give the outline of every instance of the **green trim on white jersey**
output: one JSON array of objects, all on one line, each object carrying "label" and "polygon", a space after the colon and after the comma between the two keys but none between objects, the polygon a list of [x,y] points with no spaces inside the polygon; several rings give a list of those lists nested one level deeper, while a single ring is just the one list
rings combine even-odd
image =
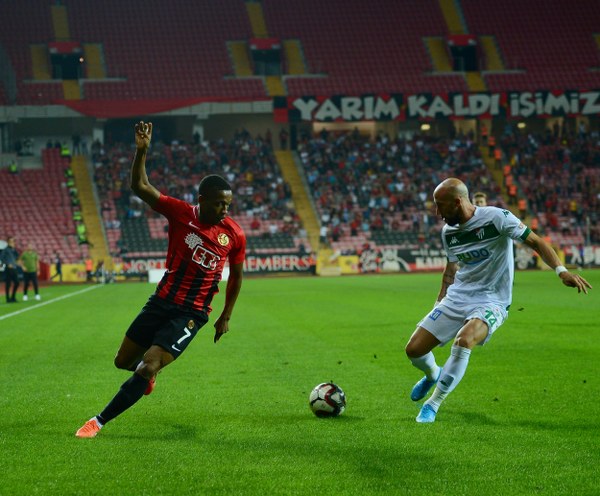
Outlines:
[{"label": "green trim on white jersey", "polygon": [[527,237],[528,237],[531,232],[531,229],[528,227],[527,227],[523,234],[520,237],[521,241],[525,241]]},{"label": "green trim on white jersey", "polygon": [[446,244],[454,248],[458,246],[476,244],[489,239],[495,239],[501,235],[494,224],[491,221],[490,223],[472,230],[462,232],[458,232],[450,234],[446,234]]}]

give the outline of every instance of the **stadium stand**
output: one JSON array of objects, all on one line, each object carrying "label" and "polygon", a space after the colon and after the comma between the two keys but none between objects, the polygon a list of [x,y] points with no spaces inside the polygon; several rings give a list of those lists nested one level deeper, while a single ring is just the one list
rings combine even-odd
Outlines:
[{"label": "stadium stand", "polygon": [[410,139],[391,139],[383,134],[372,140],[357,133],[335,133],[323,131],[318,136],[304,138],[299,147],[300,158],[305,170],[309,186],[321,218],[321,224],[328,227],[327,239],[334,249],[343,252],[356,252],[366,243],[382,246],[393,245],[415,247],[426,240],[436,244],[440,226],[431,197],[431,192],[442,179],[453,176],[461,178],[472,191],[486,191],[491,204],[504,206],[504,201],[497,186],[481,157],[479,149],[471,137],[458,135],[451,140],[417,135]]},{"label": "stadium stand", "polygon": [[[240,80],[228,79],[233,73],[227,46],[229,40],[246,39],[250,37],[250,27],[246,19],[243,2],[226,0],[203,9],[199,16],[196,4],[187,2],[153,2],[145,6],[145,22],[136,26],[131,21],[134,10],[130,4],[116,1],[100,4],[83,1],[69,2],[73,39],[103,43],[105,62],[109,77],[118,78],[123,81],[108,83],[85,83],[85,93],[88,99],[171,98],[176,94],[179,98],[200,96],[234,98],[254,98],[266,96],[261,80]],[[153,64],[152,60],[160,60],[160,64]],[[157,38],[153,34],[158,32],[162,35]],[[95,19],[91,26],[88,19]]]},{"label": "stadium stand", "polygon": [[[226,44],[230,40],[247,39],[252,35],[243,2],[235,0],[225,0],[203,8],[200,16],[197,4],[186,2],[150,2],[144,5],[144,22],[133,22],[140,14],[130,3],[114,0],[98,3],[81,0],[70,0],[66,2],[71,40],[81,43],[101,43],[107,77],[107,81],[90,80],[84,82],[84,98],[90,100],[163,99],[194,97],[218,97],[224,99],[242,99],[265,98],[266,94],[262,80],[254,78],[239,80],[232,79],[233,71]],[[17,9],[5,2],[0,4],[0,17],[7,28],[0,35],[0,42],[7,51],[16,74],[19,104],[51,104],[64,98],[60,82],[32,83],[30,43],[45,44],[56,39],[53,29],[50,2],[40,9],[40,1],[27,0]]]},{"label": "stadium stand", "polygon": [[591,70],[600,66],[599,53],[593,37],[600,24],[600,10],[595,0],[584,0],[576,2],[532,0],[525,2],[510,0],[499,2],[483,2],[476,0],[461,0],[461,6],[472,32],[482,35],[495,35],[507,69],[520,70],[522,73],[500,74],[486,74],[485,79],[490,91],[514,90],[561,89],[593,89],[599,86],[598,73]]},{"label": "stadium stand", "polygon": [[[15,75],[16,102],[11,101],[10,77],[0,80],[0,104],[44,106],[64,102],[67,97],[118,109],[124,102],[159,102],[161,111],[200,101],[264,101],[273,93],[264,77],[253,76],[250,57],[241,68],[235,53],[244,55],[253,36],[269,36],[282,42],[282,77],[277,76],[278,92],[288,96],[390,94],[470,92],[476,87],[490,91],[581,90],[600,88],[600,12],[596,0],[505,2],[463,0],[459,2],[378,0],[363,2],[300,0],[296,2],[265,0],[254,6],[240,0],[226,0],[206,5],[181,0],[146,2],[141,22],[133,22],[140,13],[130,2],[72,0],[43,3],[38,0],[23,0],[16,9],[11,2],[1,2],[0,67]],[[428,196],[436,183],[451,174],[462,178],[472,190],[486,191],[489,203],[517,209],[517,197],[526,200],[524,215],[550,234],[557,245],[598,241],[598,130],[581,135],[573,128],[557,136],[512,129],[512,122],[493,124],[502,153],[500,166],[511,170],[503,177],[471,135],[389,138],[382,133],[373,140],[345,132],[312,136],[305,130],[297,149],[306,176],[309,196],[313,199],[328,242],[337,251],[354,252],[364,245],[413,247],[433,240],[440,226]],[[250,251],[311,249],[269,142],[243,133],[232,138],[192,144],[156,141],[147,167],[151,180],[162,191],[194,203],[198,181],[208,172],[221,172],[233,183],[237,200],[232,213],[248,233]],[[165,251],[165,222],[132,197],[127,183],[133,149],[107,136],[106,143],[94,145],[91,156],[106,238],[112,254],[154,254]],[[16,177],[4,172],[0,192],[16,207],[1,216],[2,230],[11,231],[21,212],[30,212],[29,198],[40,198],[49,205],[48,217],[57,227],[52,234],[35,225],[22,238],[29,239],[42,232],[50,254],[60,249],[67,261],[82,259],[88,247],[74,244],[74,227],[60,170],[64,165],[54,151],[43,151],[43,170],[24,170]],[[69,85],[51,77],[47,53],[52,41],[80,42],[90,60],[83,78]],[[477,37],[488,60],[476,74],[450,73],[450,59],[444,59],[448,36],[458,31]],[[35,182],[43,183],[48,191],[28,188]],[[452,8],[453,22],[444,6]],[[597,115],[590,120],[597,129]]]},{"label": "stadium stand", "polygon": [[[0,3],[0,16],[3,20],[3,28],[0,33],[0,42],[9,59],[11,67],[15,74],[18,102],[34,104],[47,104],[58,98],[62,98],[61,83],[57,81],[40,84],[32,83],[33,75],[33,69],[31,63],[30,44],[45,43],[53,39],[52,25],[50,19],[50,9],[39,9],[39,2],[27,0],[17,8],[7,3]],[[2,103],[9,103],[5,99]]]},{"label": "stadium stand", "polygon": [[[70,0],[63,2],[70,40],[88,47],[94,45],[97,53],[88,72],[94,79],[80,79],[83,99],[91,101],[204,98],[235,99],[265,99],[268,95],[264,79],[255,76],[235,78],[230,42],[249,41],[254,34],[244,1],[227,0],[206,6],[183,1],[145,3],[143,22],[131,22],[139,14],[129,2]],[[380,0],[370,3],[306,0],[291,2],[263,0],[262,9],[269,34],[279,39],[298,41],[305,68],[285,75],[285,85],[289,95],[362,94],[372,92],[464,92],[470,90],[463,74],[434,73],[434,64],[427,47],[427,39],[446,39],[450,31],[437,0],[424,0],[418,3]],[[492,71],[483,75],[489,91],[517,90],[593,88],[598,86],[599,51],[594,35],[600,22],[600,13],[595,0],[545,2],[541,0],[497,2],[467,0],[460,2],[461,13],[471,33],[480,37],[493,36],[507,71]],[[41,8],[39,0],[24,0],[16,10],[9,1],[0,3],[0,15],[5,27],[0,34],[0,43],[7,53],[17,81],[17,104],[45,105],[64,100],[63,84],[55,80],[35,81],[32,47],[46,46],[58,37],[57,27],[53,25],[50,2]],[[282,60],[284,71],[295,61]],[[103,61],[104,68],[96,68],[98,59]],[[5,90],[0,96],[6,102],[7,94]]]},{"label": "stadium stand", "polygon": [[[598,132],[571,132],[565,137],[548,131],[545,135],[512,133],[505,133],[501,141],[501,145],[510,165],[510,172],[520,189],[523,197],[527,199],[531,219],[538,219],[539,231],[548,235],[556,246],[579,245],[589,242],[594,243],[600,242],[600,232],[598,224],[598,214],[600,210],[600,137]],[[589,240],[586,239],[587,230],[586,217],[590,220]]]},{"label": "stadium stand", "polygon": [[[248,249],[260,252],[276,249],[283,252],[297,251],[297,247],[301,245],[309,250],[310,244],[294,210],[289,189],[282,179],[270,145],[261,138],[252,138],[247,132],[241,131],[229,142],[222,141],[196,144],[174,143],[168,145],[158,142],[154,146],[147,162],[147,169],[150,180],[161,192],[184,199],[190,203],[196,203],[198,185],[203,176],[210,173],[219,173],[228,179],[234,190],[233,216],[246,232],[248,240]],[[116,255],[164,254],[166,250],[166,221],[130,193],[128,177],[133,151],[131,146],[117,143],[105,152],[99,145],[94,145],[92,158],[95,169],[95,180],[102,208],[105,225],[111,241],[111,252]],[[124,234],[121,238],[118,234],[119,230]]]},{"label": "stadium stand", "polygon": [[360,94],[371,92],[420,92],[426,89],[433,92],[468,91],[462,75],[432,75],[432,66],[423,37],[433,35],[443,36],[448,32],[436,0],[426,0],[416,9],[413,2],[388,2],[350,3],[340,0],[321,2],[314,0],[298,2],[281,2],[268,0],[263,2],[265,17],[272,33],[276,33],[283,38],[301,39],[307,65],[315,77],[286,77],[288,92],[292,95]]},{"label": "stadium stand", "polygon": [[41,259],[48,262],[52,260],[57,252],[61,255],[65,263],[78,263],[87,256],[88,249],[87,245],[78,245],[70,197],[66,186],[64,172],[68,165],[68,159],[61,157],[57,149],[46,149],[42,153],[43,169],[24,169],[13,175],[5,168],[0,170],[0,198],[2,198],[2,215],[0,215],[0,233],[16,236],[17,245],[21,250],[31,243],[36,247]]}]

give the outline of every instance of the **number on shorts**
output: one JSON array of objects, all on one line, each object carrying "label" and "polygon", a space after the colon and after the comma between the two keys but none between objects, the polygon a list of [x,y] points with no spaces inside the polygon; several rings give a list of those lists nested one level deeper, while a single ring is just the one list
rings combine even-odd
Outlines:
[{"label": "number on shorts", "polygon": [[185,335],[177,341],[177,344],[181,344],[183,341],[191,336],[191,332],[185,327],[184,328]]},{"label": "number on shorts", "polygon": [[[178,345],[180,345],[183,341],[191,336],[191,332],[185,327],[184,328],[184,336],[179,339],[176,343]],[[174,344],[171,345],[172,349],[173,349],[179,352],[181,352],[181,349],[180,349]]]},{"label": "number on shorts", "polygon": [[498,320],[494,317],[494,313],[490,310],[486,310],[485,316],[484,316],[488,323],[490,327],[490,328],[494,326],[497,321]]}]

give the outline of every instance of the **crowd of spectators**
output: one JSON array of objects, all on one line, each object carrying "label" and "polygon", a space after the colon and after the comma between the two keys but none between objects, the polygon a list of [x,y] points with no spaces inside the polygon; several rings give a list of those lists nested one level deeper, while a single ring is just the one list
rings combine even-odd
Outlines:
[{"label": "crowd of spectators", "polygon": [[[248,235],[268,235],[283,232],[296,236],[304,235],[299,218],[294,209],[289,185],[283,180],[269,138],[254,137],[244,130],[236,132],[231,140],[204,141],[196,140],[190,143],[175,141],[169,143],[154,141],[147,158],[147,171],[150,182],[162,192],[193,204],[197,201],[197,189],[200,181],[206,174],[219,174],[226,178],[234,190],[234,200],[230,213],[248,229]],[[97,143],[92,146],[92,159],[95,171],[94,178],[101,202],[107,228],[119,228],[122,219],[141,217],[160,217],[129,190],[129,175],[134,149],[132,144],[116,143],[106,147]]]},{"label": "crowd of spectators", "polygon": [[434,243],[439,239],[439,222],[432,200],[432,192],[436,185],[447,177],[460,177],[471,191],[484,191],[490,204],[503,205],[500,189],[482,159],[479,148],[472,135],[457,134],[449,139],[420,134],[409,137],[392,138],[382,133],[371,139],[355,130],[351,132],[335,133],[324,130],[314,136],[300,139],[298,150],[322,225],[322,240],[335,243],[344,236],[360,240],[362,234],[368,237],[378,231],[411,231]]},{"label": "crowd of spectators", "polygon": [[506,176],[510,175],[519,190],[519,194],[526,200],[530,221],[543,232],[555,238],[560,246],[562,238],[579,238],[580,242],[600,243],[600,227],[598,220],[600,209],[600,134],[596,131],[589,133],[583,125],[576,131],[562,133],[556,128],[547,130],[544,134],[522,133],[516,130],[508,129],[500,139],[500,146],[506,159]]},{"label": "crowd of spectators", "polygon": [[[581,127],[568,133],[550,129],[543,133],[526,132],[508,125],[497,141],[494,153],[496,165],[514,185],[519,202],[505,201],[499,185],[484,162],[480,146],[470,135],[436,137],[425,134],[392,138],[383,133],[372,138],[357,131],[338,133],[325,130],[314,135],[302,135],[298,141],[298,154],[322,225],[321,238],[324,244],[336,248],[344,242],[359,254],[365,245],[439,246],[442,222],[435,213],[431,191],[445,178],[455,176],[464,181],[472,194],[477,191],[485,192],[488,204],[520,210],[519,215],[539,234],[547,236],[556,247],[580,248],[586,244],[600,245],[600,133]],[[232,185],[234,192],[233,216],[244,228],[249,238],[276,238],[282,233],[294,236],[297,249],[312,251],[292,201],[290,188],[283,179],[268,136],[252,136],[242,129],[229,140],[180,142],[155,140],[148,156],[147,169],[150,180],[160,191],[193,204],[197,198],[197,185],[206,174],[222,174]],[[129,190],[129,177],[134,144],[117,142],[106,146],[96,141],[90,147],[90,156],[95,170],[94,177],[109,241],[119,238],[124,219],[144,218],[155,232],[163,229],[164,219],[146,206]],[[72,220],[82,226],[71,170],[67,168],[52,180],[63,181],[63,192],[69,191],[73,217],[62,219],[69,231],[67,236],[60,230],[60,238],[74,238]],[[81,244],[72,249],[63,243],[47,245],[48,254],[62,253],[65,262],[83,259],[89,250]],[[110,248],[113,255],[142,250],[113,243]],[[43,154],[59,160],[63,152],[59,150]],[[401,233],[415,236],[379,236],[380,233]],[[24,178],[39,172],[24,171]],[[53,170],[46,162],[43,168]]]},{"label": "crowd of spectators", "polygon": [[[478,144],[472,135],[457,134],[451,137],[436,137],[425,134],[392,138],[381,132],[374,138],[362,135],[358,131],[337,133],[324,130],[313,136],[303,135],[298,142],[298,152],[322,227],[321,238],[324,243],[333,245],[341,239],[355,239],[357,247],[378,232],[413,232],[418,243],[438,244],[441,221],[436,215],[431,193],[439,182],[450,176],[462,179],[471,192],[480,191],[486,193],[488,205],[507,206],[498,184],[485,164]],[[150,181],[163,192],[195,204],[198,183],[205,174],[220,173],[233,185],[235,195],[232,215],[243,218],[249,236],[272,235],[283,231],[302,238],[306,236],[293,206],[289,186],[283,181],[268,137],[253,137],[244,130],[235,133],[231,141],[155,142],[148,157],[147,168]],[[580,132],[557,136],[551,129],[544,135],[528,134],[508,127],[497,144],[502,164],[526,206],[519,214],[541,233],[588,234],[592,243],[600,242],[598,222],[600,183],[600,138],[597,133]],[[105,211],[115,207],[116,214],[106,220],[108,228],[118,228],[122,218],[158,216],[130,192],[128,182],[133,149],[131,144],[115,143],[106,150],[99,144],[92,145],[92,158],[95,168],[95,180]]]}]

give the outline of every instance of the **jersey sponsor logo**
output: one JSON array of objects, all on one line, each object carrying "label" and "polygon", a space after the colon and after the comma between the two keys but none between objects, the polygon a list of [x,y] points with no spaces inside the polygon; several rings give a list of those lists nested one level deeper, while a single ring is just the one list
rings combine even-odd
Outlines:
[{"label": "jersey sponsor logo", "polygon": [[479,229],[478,228],[475,232],[475,234],[481,241],[484,237],[485,233],[485,228],[483,227]]},{"label": "jersey sponsor logo", "polygon": [[459,261],[465,264],[470,265],[474,265],[482,262],[490,257],[490,252],[485,248],[481,248],[462,253],[456,254]]},{"label": "jersey sponsor logo", "polygon": [[442,316],[442,311],[438,309],[436,309],[429,315],[429,319],[434,320],[434,321],[438,319],[441,314]]},{"label": "jersey sponsor logo", "polygon": [[194,250],[192,257],[192,261],[209,270],[215,270],[221,258],[219,255],[209,250],[203,246],[203,240],[197,235],[193,233],[189,233],[185,238],[185,242],[190,249]]},{"label": "jersey sponsor logo", "polygon": [[197,246],[192,256],[192,260],[201,266],[207,269],[211,270],[215,270],[221,258],[220,256],[201,246]]},{"label": "jersey sponsor logo", "polygon": [[220,233],[217,238],[218,242],[223,246],[227,246],[229,243],[229,237],[224,233]]}]

